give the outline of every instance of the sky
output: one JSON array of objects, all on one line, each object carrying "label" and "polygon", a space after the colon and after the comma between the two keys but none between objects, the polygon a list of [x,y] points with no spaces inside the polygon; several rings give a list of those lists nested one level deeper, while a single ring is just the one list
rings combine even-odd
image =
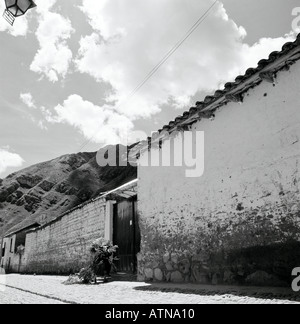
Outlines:
[{"label": "sky", "polygon": [[[23,17],[17,18],[13,27],[0,17],[0,132],[0,177],[4,178],[9,174],[33,164],[53,159],[61,155],[86,151],[96,151],[104,145],[124,143],[133,131],[143,131],[149,135],[193,106],[195,102],[214,92],[250,67],[255,67],[260,59],[267,58],[270,52],[281,49],[284,43],[294,40],[300,26],[300,6],[298,0],[219,0],[199,27],[138,91],[133,92],[148,74],[186,33],[215,1],[211,0],[36,0],[37,7],[31,10]],[[4,0],[0,0],[0,12],[5,10]]]}]

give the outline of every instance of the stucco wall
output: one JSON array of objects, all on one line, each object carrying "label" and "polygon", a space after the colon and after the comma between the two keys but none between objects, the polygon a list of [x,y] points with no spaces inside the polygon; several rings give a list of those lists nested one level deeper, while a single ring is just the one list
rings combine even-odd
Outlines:
[{"label": "stucco wall", "polygon": [[299,225],[300,219],[300,106],[300,64],[298,61],[289,71],[279,72],[276,87],[265,81],[247,93],[242,104],[230,103],[219,110],[214,121],[203,120],[193,125],[194,130],[205,131],[205,172],[201,178],[185,178],[185,168],[139,167],[138,200],[142,238],[142,251],[139,257],[139,280],[192,281],[202,283],[227,283],[276,284],[288,284],[292,268],[300,265]]},{"label": "stucco wall", "polygon": [[66,215],[59,220],[41,229],[28,233],[26,239],[25,260],[26,266],[23,271],[31,273],[41,273],[46,274],[48,273],[67,274],[71,272],[76,272],[86,265],[90,258],[90,254],[89,250],[93,241],[105,235],[106,200],[99,199]]}]

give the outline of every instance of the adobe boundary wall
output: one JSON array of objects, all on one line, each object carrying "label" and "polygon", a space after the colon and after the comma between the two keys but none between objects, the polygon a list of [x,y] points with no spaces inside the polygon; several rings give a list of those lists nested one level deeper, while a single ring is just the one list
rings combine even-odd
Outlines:
[{"label": "adobe boundary wall", "polygon": [[98,199],[63,216],[39,229],[28,233],[26,239],[25,258],[21,272],[41,274],[68,274],[80,271],[80,269],[86,266],[90,260],[90,249],[94,240],[105,236],[105,223],[107,208],[107,203],[105,199]]}]

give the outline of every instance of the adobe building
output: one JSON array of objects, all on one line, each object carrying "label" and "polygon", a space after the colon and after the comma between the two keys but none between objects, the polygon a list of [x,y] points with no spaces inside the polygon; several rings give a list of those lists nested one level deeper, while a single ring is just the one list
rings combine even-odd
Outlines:
[{"label": "adobe building", "polygon": [[24,252],[25,252],[24,248],[26,244],[26,236],[29,230],[38,228],[40,226],[37,222],[32,224],[17,231],[11,232],[6,235],[2,241],[1,247],[1,252],[0,267],[6,269],[6,273],[14,272],[15,273],[23,272],[24,268],[26,264],[26,261],[24,257]]},{"label": "adobe building", "polygon": [[199,177],[190,177],[186,167],[146,167],[149,156],[148,141],[140,144],[141,154],[138,172],[138,204],[142,242],[139,257],[139,280],[157,280],[155,281],[238,284],[290,285],[292,268],[300,266],[300,54],[300,35],[295,42],[285,44],[280,52],[271,53],[268,59],[260,61],[257,67],[249,69],[244,76],[238,76],[234,82],[225,84],[225,88],[208,97],[152,136],[152,154],[159,156],[164,148],[171,142],[175,151],[182,150],[180,139],[185,131],[204,132],[205,139],[204,160],[204,174]]}]

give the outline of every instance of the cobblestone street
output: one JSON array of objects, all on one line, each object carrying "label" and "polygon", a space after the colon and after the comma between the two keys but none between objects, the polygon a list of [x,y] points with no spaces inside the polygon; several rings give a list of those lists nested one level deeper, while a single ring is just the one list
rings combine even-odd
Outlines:
[{"label": "cobblestone street", "polygon": [[216,287],[189,285],[161,284],[149,284],[133,282],[112,282],[107,284],[93,285],[88,286],[82,285],[75,285],[67,286],[62,284],[68,277],[33,276],[7,275],[9,276],[1,276],[0,287],[0,304],[162,304],[268,304],[297,304],[297,295],[293,294],[290,289],[280,288],[245,288],[223,287]]},{"label": "cobblestone street", "polygon": [[65,303],[55,300],[45,297],[40,296],[27,292],[22,291],[17,289],[7,287],[4,291],[0,291],[0,304],[63,304]]}]

